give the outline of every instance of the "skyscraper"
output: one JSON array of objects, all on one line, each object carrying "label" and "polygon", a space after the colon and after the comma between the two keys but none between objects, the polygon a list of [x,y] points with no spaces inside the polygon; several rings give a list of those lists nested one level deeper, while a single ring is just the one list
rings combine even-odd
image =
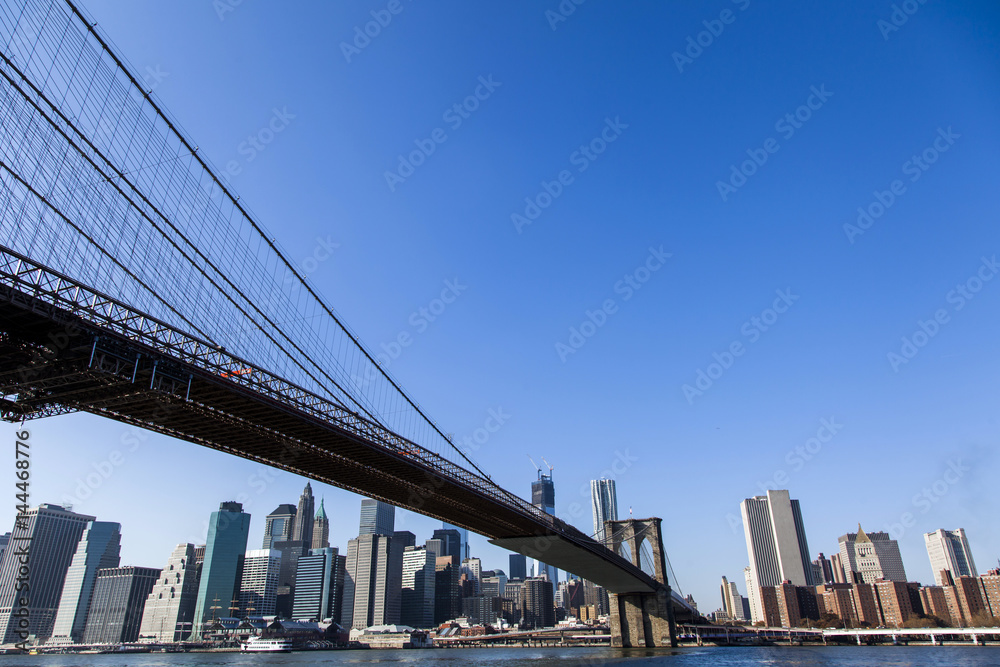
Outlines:
[{"label": "skyscraper", "polygon": [[373,499],[367,498],[362,500],[359,530],[359,535],[374,534],[378,535],[391,536],[394,531],[394,520],[395,506]]},{"label": "skyscraper", "polygon": [[832,570],[834,583],[849,583],[846,575],[841,556],[839,553],[831,554],[830,565]]},{"label": "skyscraper", "polygon": [[261,550],[249,550],[245,553],[239,592],[239,606],[241,616],[274,616],[280,564],[281,552],[269,549]]},{"label": "skyscraper", "polygon": [[312,544],[313,536],[313,525],[315,512],[314,499],[312,492],[311,485],[308,481],[300,497],[297,509],[291,539],[304,542],[307,548]]},{"label": "skyscraper", "polygon": [[881,579],[906,583],[907,579],[897,542],[884,532],[865,533],[859,524],[857,533],[848,533],[839,538],[841,560],[851,583],[874,583]]},{"label": "skyscraper", "polygon": [[[532,504],[548,514],[555,515],[555,494],[551,471],[546,476],[539,468],[537,480],[531,484],[532,496]],[[535,576],[544,576],[550,581],[553,587],[553,596],[558,580],[558,570],[553,566],[535,560]]]},{"label": "skyscraper", "polygon": [[394,531],[392,535],[393,539],[399,544],[401,549],[404,549],[409,546],[416,546],[416,535],[409,531]]},{"label": "skyscraper", "polygon": [[398,623],[400,618],[401,586],[403,551],[401,542],[390,537],[373,533],[367,533],[349,541],[345,570],[343,607],[341,614],[341,625],[345,628],[363,629],[372,626]]},{"label": "skyscraper", "polygon": [[49,643],[79,643],[82,639],[92,598],[94,584],[99,569],[119,567],[120,563],[120,523],[95,521],[88,523],[81,537],[67,573]]},{"label": "skyscraper", "polygon": [[529,628],[536,628],[553,627],[555,623],[555,612],[553,586],[543,578],[531,577],[525,580],[522,589],[522,603],[523,625]]},{"label": "skyscraper", "polygon": [[296,507],[290,504],[281,504],[265,518],[265,531],[262,546],[263,549],[272,549],[275,541],[284,541],[291,540],[297,511]]},{"label": "skyscraper", "polygon": [[428,552],[432,552],[435,559],[440,556],[445,554],[444,543],[442,540],[433,538],[425,541],[425,546]]},{"label": "skyscraper", "polygon": [[509,555],[509,567],[510,579],[516,579],[523,580],[527,578],[527,558],[522,554],[513,553]]},{"label": "skyscraper", "polygon": [[280,564],[276,596],[275,615],[285,619],[293,619],[293,612],[298,563],[301,558],[309,554],[309,546],[300,541],[275,541],[271,549],[280,555]]},{"label": "skyscraper", "polygon": [[618,519],[616,484],[614,479],[600,479],[590,481],[591,489],[592,514],[595,540],[602,543],[606,542],[605,521]]},{"label": "skyscraper", "polygon": [[439,624],[457,618],[461,612],[460,566],[454,556],[446,555],[437,557],[435,571],[435,600],[434,623]]},{"label": "skyscraper", "polygon": [[195,547],[191,544],[179,544],[170,556],[166,565],[161,571],[145,603],[140,630],[140,637],[153,641],[170,643],[186,640],[192,631],[192,622],[198,589],[198,569],[195,554]]},{"label": "skyscraper", "polygon": [[750,565],[748,594],[754,621],[763,620],[760,587],[778,585],[787,580],[798,586],[812,585],[812,571],[807,541],[798,500],[790,499],[788,490],[768,490],[767,495],[746,499],[741,502],[741,510]]},{"label": "skyscraper", "polygon": [[406,546],[403,555],[401,584],[402,588],[401,609],[401,623],[417,628],[433,628],[434,622],[436,569],[437,553],[428,550],[426,546]]},{"label": "skyscraper", "polygon": [[[34,635],[41,640],[48,639],[51,635],[67,571],[75,555],[80,538],[87,526],[95,517],[74,513],[54,504],[43,504],[17,517],[9,544],[0,563],[0,643],[15,643],[23,641],[28,635]],[[21,606],[23,582],[19,583],[21,559],[28,555],[31,563],[26,585],[31,592],[26,606]],[[19,627],[18,618],[10,613],[24,608],[29,623],[27,628]]]},{"label": "skyscraper", "polygon": [[310,550],[307,555],[300,557],[296,579],[293,618],[300,620],[311,620],[322,621],[328,618],[340,622],[343,597],[346,557],[338,555],[338,548],[327,547]]},{"label": "skyscraper", "polygon": [[729,582],[725,576],[723,576],[721,585],[722,605],[722,610],[725,611],[730,619],[741,621],[751,620],[746,616],[743,602],[745,598],[739,593],[736,582]]},{"label": "skyscraper", "polygon": [[321,499],[320,505],[314,519],[313,532],[312,549],[321,549],[329,547],[329,520],[325,511],[323,499]]},{"label": "skyscraper", "polygon": [[945,578],[942,574],[941,570],[946,570],[951,573],[953,580],[957,580],[961,576],[978,577],[977,571],[964,529],[960,528],[954,531],[939,529],[924,535],[925,544],[937,586],[945,586]]},{"label": "skyscraper", "polygon": [[154,568],[127,566],[99,570],[94,584],[93,597],[83,636],[83,642],[89,644],[114,644],[137,641],[139,635],[144,605],[161,571]]},{"label": "skyscraper", "polygon": [[477,558],[467,558],[462,561],[461,569],[461,573],[467,576],[469,580],[473,582],[475,595],[481,595],[481,574],[482,572],[481,559]]},{"label": "skyscraper", "polygon": [[[835,581],[832,562],[824,556],[821,551],[816,560],[813,561],[814,577],[814,584],[819,585],[823,583],[832,583]],[[818,570],[819,576],[814,576]]]},{"label": "skyscraper", "polygon": [[458,560],[460,561],[470,557],[469,535],[467,529],[444,522],[442,524],[442,529],[447,530],[455,530],[459,533],[460,539],[460,552],[458,555]]},{"label": "skyscraper", "polygon": [[[243,511],[241,502],[222,502],[219,510],[211,514],[204,561],[196,601],[194,619],[195,629],[199,637],[202,627],[214,617],[229,616],[228,610],[233,600],[238,600],[239,590],[251,516]],[[222,609],[213,610],[214,606]]]},{"label": "skyscraper", "polygon": [[461,533],[456,529],[451,528],[447,529],[438,529],[434,530],[432,538],[443,541],[443,551],[438,555],[443,556],[450,556],[454,559],[452,563],[459,564],[466,557],[462,555],[464,550],[462,546]]}]

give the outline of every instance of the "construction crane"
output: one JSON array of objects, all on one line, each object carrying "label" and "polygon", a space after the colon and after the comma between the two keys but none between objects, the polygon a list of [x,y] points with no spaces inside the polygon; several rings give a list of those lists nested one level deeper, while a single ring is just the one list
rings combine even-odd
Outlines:
[{"label": "construction crane", "polygon": [[550,464],[547,461],[543,456],[542,459],[546,466],[548,467],[549,471],[549,477],[553,476],[552,475],[552,472],[555,468]]}]

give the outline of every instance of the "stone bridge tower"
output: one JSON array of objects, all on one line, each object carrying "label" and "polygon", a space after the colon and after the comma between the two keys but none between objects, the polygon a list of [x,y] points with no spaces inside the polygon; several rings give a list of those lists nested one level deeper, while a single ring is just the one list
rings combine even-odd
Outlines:
[{"label": "stone bridge tower", "polygon": [[653,576],[659,586],[652,592],[610,594],[610,626],[612,647],[677,647],[676,630],[671,592],[666,572],[660,518],[640,519],[605,521],[605,534],[611,537],[606,546],[620,554],[622,544],[627,545],[632,563],[640,568],[640,550],[644,541],[651,547],[654,571]]}]

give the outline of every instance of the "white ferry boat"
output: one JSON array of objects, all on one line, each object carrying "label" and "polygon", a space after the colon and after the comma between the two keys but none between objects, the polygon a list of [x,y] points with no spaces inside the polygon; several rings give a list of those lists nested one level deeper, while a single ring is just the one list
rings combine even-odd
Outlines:
[{"label": "white ferry boat", "polygon": [[246,643],[242,644],[241,651],[246,652],[292,652],[292,641],[289,639],[267,639],[257,636],[253,636],[248,639]]}]

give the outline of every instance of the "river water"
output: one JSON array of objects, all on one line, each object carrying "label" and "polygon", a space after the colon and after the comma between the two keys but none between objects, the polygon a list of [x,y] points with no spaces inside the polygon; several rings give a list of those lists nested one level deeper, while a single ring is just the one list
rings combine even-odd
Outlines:
[{"label": "river water", "polygon": [[612,665],[625,664],[680,667],[746,667],[763,664],[772,667],[820,665],[826,667],[922,667],[926,666],[959,667],[1000,666],[1000,647],[923,646],[919,647],[888,646],[882,647],[713,647],[670,650],[625,650],[606,648],[506,648],[336,651],[307,652],[284,654],[197,653],[175,654],[0,656],[0,666],[28,665],[50,667],[219,667],[230,665],[256,665],[302,667],[309,665],[361,665],[365,664],[400,665],[420,663],[458,667],[497,667],[567,665]]}]

